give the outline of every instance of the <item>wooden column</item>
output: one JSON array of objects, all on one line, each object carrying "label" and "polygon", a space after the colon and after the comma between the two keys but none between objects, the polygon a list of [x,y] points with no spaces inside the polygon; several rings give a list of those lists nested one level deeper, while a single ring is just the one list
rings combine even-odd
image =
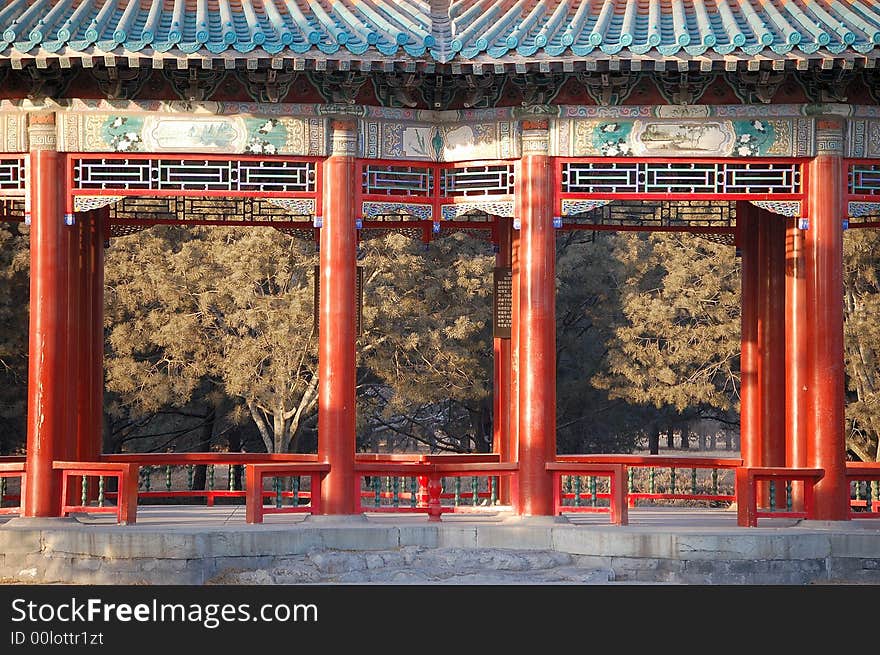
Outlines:
[{"label": "wooden column", "polygon": [[[520,229],[512,230],[511,237],[511,331],[510,347],[511,351],[510,384],[510,405],[509,420],[510,424],[509,441],[511,457],[515,461],[519,462],[519,337],[520,315]],[[520,498],[518,493],[511,493],[510,502],[513,511],[518,514]]]},{"label": "wooden column", "polygon": [[809,224],[804,236],[807,288],[805,314],[808,319],[808,355],[810,359],[808,378],[808,464],[825,470],[824,476],[814,489],[815,518],[823,520],[847,520],[849,516],[849,487],[845,475],[845,401],[843,309],[843,234],[842,223],[843,193],[846,183],[842,159],[844,127],[843,121],[836,118],[817,118],[817,154],[808,167]]},{"label": "wooden column", "polygon": [[76,385],[76,381],[66,378],[68,321],[68,256],[63,198],[65,178],[60,168],[61,159],[56,149],[55,117],[53,113],[34,113],[29,115],[30,180],[29,187],[31,215],[30,240],[30,277],[27,445],[27,474],[24,517],[52,517],[60,515],[60,477],[52,468],[53,461],[65,455],[65,431],[68,427],[68,388]]},{"label": "wooden column", "polygon": [[740,446],[743,465],[751,467],[760,466],[762,450],[761,401],[760,357],[758,332],[759,304],[758,264],[759,260],[758,243],[757,209],[748,202],[737,202],[738,247],[740,251],[741,271],[741,389]]},{"label": "wooden column", "polygon": [[[759,305],[758,335],[760,358],[759,362],[761,399],[761,466],[784,466],[785,462],[785,266],[784,254],[785,224],[782,217],[763,210],[757,210],[759,233],[759,263],[758,267]],[[775,500],[768,500],[769,484],[761,483],[760,487],[759,504],[773,502],[780,507],[785,507],[785,486],[777,485]]]},{"label": "wooden column", "polygon": [[552,213],[552,170],[548,150],[547,120],[534,120],[523,122],[523,154],[519,170],[519,207],[521,223],[519,253],[519,329],[518,333],[519,371],[518,393],[519,397],[519,512],[524,515],[553,515],[553,476],[546,471],[546,464],[555,459],[556,449],[555,264],[555,238]]},{"label": "wooden column", "polygon": [[81,293],[81,304],[80,315],[82,328],[78,330],[79,338],[76,352],[79,366],[81,384],[77,386],[76,459],[80,461],[96,461],[102,451],[102,422],[104,381],[103,376],[103,361],[104,339],[103,329],[104,273],[104,228],[108,212],[107,208],[101,208],[77,216],[81,224],[79,282]]},{"label": "wooden column", "polygon": [[[786,292],[785,342],[786,378],[785,420],[786,450],[785,465],[789,467],[807,467],[807,415],[808,407],[806,394],[808,381],[808,349],[805,311],[806,293],[804,246],[804,234],[798,225],[798,218],[788,219],[786,230]],[[793,483],[792,509],[802,511],[804,507],[803,483]]]},{"label": "wooden column", "polygon": [[357,128],[354,120],[332,120],[332,154],[323,164],[323,221],[320,238],[318,455],[320,459],[332,466],[321,487],[321,514],[355,514],[357,492],[354,471],[356,416],[355,400],[356,348],[356,233],[354,200],[356,184],[355,163]]},{"label": "wooden column", "polygon": [[[493,386],[493,451],[498,453],[501,462],[510,462],[514,460],[510,439],[511,391],[511,336],[496,336],[493,340],[494,365]],[[498,250],[496,254],[496,267],[504,272],[511,267],[512,220],[506,217],[498,217],[497,222]],[[506,505],[510,504],[510,485],[508,476],[499,476],[499,503]]]}]

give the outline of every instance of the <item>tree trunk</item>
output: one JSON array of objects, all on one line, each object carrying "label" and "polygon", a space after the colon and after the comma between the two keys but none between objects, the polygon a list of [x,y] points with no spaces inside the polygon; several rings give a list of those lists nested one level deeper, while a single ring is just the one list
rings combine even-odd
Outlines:
[{"label": "tree trunk", "polygon": [[659,429],[653,428],[649,433],[648,438],[649,454],[655,455],[659,454],[659,446],[660,434]]},{"label": "tree trunk", "polygon": [[[216,410],[212,407],[208,407],[205,421],[198,433],[198,452],[210,452],[210,448],[213,435],[216,415]],[[193,489],[204,490],[206,483],[206,471],[207,469],[205,465],[198,465],[194,467],[193,482]]]},{"label": "tree trunk", "polygon": [[[227,445],[229,453],[238,452],[242,452],[241,437],[240,433],[238,429],[231,429],[226,433],[227,439]],[[239,490],[243,490],[243,484],[242,475],[244,467],[237,464],[234,469],[234,476],[233,480],[234,484],[234,489]]]},{"label": "tree trunk", "polygon": [[683,451],[689,449],[689,445],[690,435],[689,429],[685,428],[681,429],[680,443],[680,447]]},{"label": "tree trunk", "polygon": [[672,449],[675,447],[674,440],[674,431],[672,426],[669,426],[666,431],[667,443],[667,448]]}]

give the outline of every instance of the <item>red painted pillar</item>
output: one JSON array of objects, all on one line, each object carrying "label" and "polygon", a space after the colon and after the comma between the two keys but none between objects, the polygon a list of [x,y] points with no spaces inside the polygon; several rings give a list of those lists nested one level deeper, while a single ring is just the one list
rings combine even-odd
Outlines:
[{"label": "red painted pillar", "polygon": [[843,124],[835,118],[817,119],[818,154],[809,165],[808,187],[809,207],[809,225],[804,235],[807,288],[805,313],[809,320],[808,353],[810,360],[808,380],[808,435],[808,461],[811,466],[825,469],[824,477],[816,486],[814,499],[815,517],[822,520],[847,520],[849,516],[849,488],[845,475],[845,404],[843,308],[843,236],[842,224],[843,190],[846,185],[842,160]]},{"label": "red painted pillar", "polygon": [[[784,255],[785,223],[782,217],[760,209],[757,213],[759,229],[759,311],[758,331],[760,359],[759,363],[761,398],[761,466],[785,466],[785,264]],[[785,485],[777,484],[775,505],[785,507]],[[769,484],[762,484],[758,502],[768,503]]]},{"label": "red painted pillar", "polygon": [[523,123],[523,155],[519,171],[519,206],[521,223],[519,254],[519,405],[519,513],[526,515],[552,515],[554,511],[552,477],[546,470],[546,463],[555,459],[556,449],[555,266],[555,237],[552,219],[552,170],[548,150],[547,121],[529,121]]},{"label": "red painted pillar", "polygon": [[[511,338],[494,337],[493,342],[494,362],[493,390],[493,451],[499,454],[500,462],[513,462],[510,440],[510,417],[511,369]],[[511,254],[512,222],[510,218],[500,217],[497,219],[498,239],[498,251],[496,255],[496,266],[500,268],[511,267]],[[510,488],[508,476],[500,476],[499,481],[499,502],[507,506],[510,502]]]},{"label": "red painted pillar", "polygon": [[54,113],[29,115],[31,229],[30,234],[31,275],[30,280],[27,444],[27,476],[24,517],[51,517],[60,515],[60,476],[52,469],[52,461],[65,455],[65,430],[67,426],[67,389],[74,382],[65,378],[68,324],[67,303],[68,283],[63,200],[64,178],[60,169],[60,158],[57,152]]},{"label": "red painted pillar", "polygon": [[[510,381],[509,439],[509,451],[513,461],[519,461],[519,339],[520,313],[520,230],[513,230],[511,234],[511,298]],[[514,493],[511,489],[510,503],[513,511],[519,515],[519,493]]]},{"label": "red painted pillar", "polygon": [[756,208],[747,202],[737,202],[737,221],[741,268],[741,376],[740,445],[743,464],[750,467],[760,466],[762,453],[761,400],[760,357],[758,331],[759,305],[758,264],[759,260],[757,214]]},{"label": "red painted pillar", "polygon": [[[804,233],[798,226],[798,218],[788,220],[786,228],[786,314],[785,322],[786,398],[785,404],[786,467],[807,467],[807,417],[808,405],[806,396],[808,375],[807,338],[805,307],[806,295],[804,248]],[[792,494],[792,508],[797,511],[803,511],[804,504],[802,483],[793,483]]]},{"label": "red painted pillar", "polygon": [[102,451],[103,371],[103,312],[104,262],[103,227],[108,213],[106,207],[77,216],[78,220],[82,222],[80,246],[79,287],[81,291],[81,326],[78,332],[77,355],[81,384],[77,385],[76,459],[82,461],[96,461]]},{"label": "red painted pillar", "polygon": [[64,458],[73,460],[78,458],[79,425],[84,408],[81,403],[87,393],[87,384],[86,369],[82,365],[82,356],[88,352],[84,347],[83,338],[86,331],[82,320],[87,316],[82,307],[85,296],[83,274],[85,269],[84,252],[85,248],[84,239],[88,237],[83,225],[86,220],[86,214],[80,213],[75,215],[73,225],[67,226],[64,231],[64,237],[67,254],[67,353],[65,373],[65,385],[67,409],[65,413],[66,427],[64,433]]},{"label": "red painted pillar", "polygon": [[323,182],[323,224],[320,237],[319,352],[318,458],[332,466],[324,480],[321,491],[321,514],[354,514],[356,510],[356,485],[354,463],[356,429],[355,386],[356,362],[356,233],[354,198],[355,186],[356,122],[345,120],[332,120],[332,153],[324,163]]}]

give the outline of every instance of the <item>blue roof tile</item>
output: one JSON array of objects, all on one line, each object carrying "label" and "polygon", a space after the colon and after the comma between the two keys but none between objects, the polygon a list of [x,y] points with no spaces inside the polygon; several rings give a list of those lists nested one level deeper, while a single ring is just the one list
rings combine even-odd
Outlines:
[{"label": "blue roof tile", "polygon": [[880,3],[866,0],[474,0],[275,0],[7,0],[0,12],[0,57],[13,50],[26,54],[92,51],[128,53],[177,51],[183,54],[264,51],[271,54],[332,54],[341,50],[351,55],[432,58],[438,61],[484,59],[497,60],[538,56],[558,58],[626,54],[665,56],[715,54],[748,57],[761,53],[868,53],[880,46]]}]

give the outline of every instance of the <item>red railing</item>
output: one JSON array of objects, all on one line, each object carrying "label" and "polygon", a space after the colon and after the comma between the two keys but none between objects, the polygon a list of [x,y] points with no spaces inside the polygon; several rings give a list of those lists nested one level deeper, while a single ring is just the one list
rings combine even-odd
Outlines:
[{"label": "red railing", "polygon": [[[216,500],[222,498],[246,498],[244,466],[250,463],[317,463],[317,455],[309,454],[231,453],[130,453],[124,454],[102,455],[101,462],[132,463],[140,467],[138,500],[170,498],[185,500],[204,497],[208,506],[213,506]],[[227,467],[225,488],[215,488],[211,469],[206,474],[206,489],[189,488],[194,466]],[[283,489],[276,487],[272,489],[264,489],[263,498],[276,498],[276,502],[286,502],[292,505],[307,504],[311,498],[311,489]],[[153,469],[157,469],[163,477],[158,486],[165,487],[153,489],[152,476]],[[186,488],[181,488],[181,474],[187,477]],[[238,485],[231,484],[236,478],[240,481]],[[107,497],[113,498],[112,492],[107,492]],[[239,467],[237,476],[233,467]],[[186,469],[181,473],[180,468]]]},{"label": "red railing", "polygon": [[[729,503],[735,501],[734,478],[733,471],[743,463],[740,458],[722,458],[695,456],[684,456],[595,454],[597,455],[557,455],[557,463],[606,464],[620,464],[626,468],[626,494],[628,506],[634,508],[639,500],[652,501],[696,501],[714,503]],[[564,508],[593,505],[601,499],[609,499],[610,492],[593,486],[590,476],[573,475],[566,481],[569,487],[560,494]],[[583,477],[588,477],[587,487],[580,487]],[[702,478],[697,474],[702,470]]]},{"label": "red railing", "polygon": [[[24,501],[24,491],[26,484],[26,461],[24,457],[10,456],[0,457],[0,515],[11,514],[22,514]],[[18,479],[18,493],[7,493],[7,483],[8,479]],[[5,502],[14,501],[15,505],[2,506]]]},{"label": "red railing", "polygon": [[880,462],[846,462],[846,475],[851,487],[850,518],[880,518],[880,493],[878,493],[878,483],[880,483]]},{"label": "red railing", "polygon": [[[360,481],[359,512],[407,512],[428,513],[431,520],[439,520],[440,513],[473,511],[482,501],[492,506],[497,498],[499,476],[511,476],[515,487],[517,464],[500,463],[498,454],[448,454],[428,455],[410,454],[398,455],[360,454],[356,456],[355,471]],[[454,481],[456,492],[443,491],[443,482],[450,478]],[[462,478],[469,479],[470,489],[462,494],[458,484]],[[391,485],[391,490],[380,488],[383,478]],[[470,496],[471,506],[461,503],[462,499]],[[364,503],[371,498],[373,503]]]}]

